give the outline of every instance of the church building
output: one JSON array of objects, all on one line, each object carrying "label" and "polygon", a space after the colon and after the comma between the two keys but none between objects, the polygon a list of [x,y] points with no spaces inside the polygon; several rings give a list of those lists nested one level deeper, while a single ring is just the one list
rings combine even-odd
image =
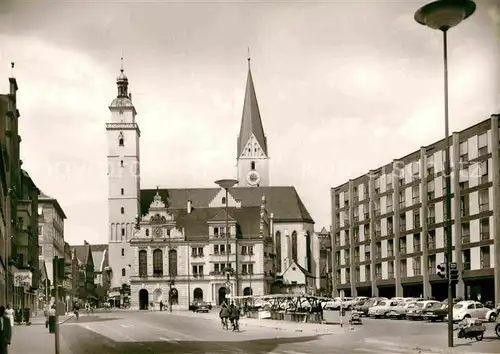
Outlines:
[{"label": "church building", "polygon": [[[271,186],[269,178],[269,153],[254,86],[249,60],[246,88],[240,130],[237,140],[237,171],[238,185],[226,191],[222,188],[140,189],[140,130],[135,118],[137,113],[128,90],[128,80],[122,68],[117,80],[118,94],[110,105],[111,121],[105,125],[108,139],[109,221],[109,262],[111,269],[111,288],[120,288],[124,284],[130,284],[131,308],[147,309],[151,302],[156,304],[161,301],[185,308],[194,300],[208,301],[217,306],[229,292],[234,295],[261,295],[278,292],[287,281],[283,273],[290,268],[305,273],[306,278],[317,277],[317,249],[313,230],[314,222],[293,186]],[[226,231],[226,221],[230,226]]]}]

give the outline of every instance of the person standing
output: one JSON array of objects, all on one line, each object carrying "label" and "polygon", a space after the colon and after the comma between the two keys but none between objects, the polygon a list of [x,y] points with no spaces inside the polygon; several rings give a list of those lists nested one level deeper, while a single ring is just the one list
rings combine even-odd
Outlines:
[{"label": "person standing", "polygon": [[5,312],[6,317],[8,317],[10,321],[12,329],[14,326],[14,313],[15,313],[13,309],[12,308],[11,304],[8,304],[6,309]]},{"label": "person standing", "polygon": [[11,342],[12,332],[12,328],[10,319],[6,316],[5,312],[5,308],[4,306],[0,306],[0,354],[7,354],[8,352],[8,346],[9,346]]}]

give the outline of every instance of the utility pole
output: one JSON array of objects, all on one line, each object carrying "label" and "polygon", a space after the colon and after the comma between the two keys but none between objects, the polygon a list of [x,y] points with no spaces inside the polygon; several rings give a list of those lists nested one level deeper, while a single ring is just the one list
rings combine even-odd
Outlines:
[{"label": "utility pole", "polygon": [[59,267],[59,260],[57,256],[55,256],[53,260],[54,277],[53,281],[54,285],[55,309],[55,354],[60,354],[59,328],[58,311],[58,287]]}]

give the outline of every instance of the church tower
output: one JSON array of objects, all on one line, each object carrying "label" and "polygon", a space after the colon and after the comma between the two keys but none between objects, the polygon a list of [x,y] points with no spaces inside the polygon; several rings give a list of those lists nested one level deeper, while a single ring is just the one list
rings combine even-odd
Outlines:
[{"label": "church tower", "polygon": [[237,143],[237,174],[239,182],[239,187],[246,187],[269,186],[269,158],[267,144],[267,139],[265,135],[261,119],[250,66],[250,58],[248,58],[248,70],[246,88],[240,131]]},{"label": "church tower", "polygon": [[136,119],[137,112],[132,102],[132,95],[128,93],[128,78],[124,75],[123,62],[120,73],[117,79],[117,97],[110,103],[111,120],[106,125],[106,129],[108,149],[107,159],[108,167],[108,178],[109,250],[109,263],[112,271],[111,278],[111,287],[120,287],[124,284],[129,284],[132,256],[129,243],[134,234],[134,225],[140,209],[140,162],[139,149],[140,131]]}]

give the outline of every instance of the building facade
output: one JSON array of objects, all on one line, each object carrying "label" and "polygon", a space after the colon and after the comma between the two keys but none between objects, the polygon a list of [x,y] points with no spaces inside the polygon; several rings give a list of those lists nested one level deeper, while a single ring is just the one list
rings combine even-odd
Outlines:
[{"label": "building facade", "polygon": [[[174,302],[186,306],[193,298],[200,298],[200,289],[205,299],[217,304],[223,296],[221,284],[226,283],[220,275],[223,263],[218,263],[213,260],[221,255],[213,247],[222,241],[213,239],[214,229],[208,217],[213,217],[225,207],[225,191],[219,188],[147,189],[140,190],[139,147],[140,132],[135,117],[136,111],[127,92],[128,80],[122,71],[117,80],[118,96],[110,106],[111,122],[106,125],[108,137],[109,219],[110,226],[109,260],[112,286],[116,293],[126,284],[131,284],[131,302],[133,307],[140,307],[147,293],[150,301],[157,301],[161,295],[164,302],[168,302],[169,289],[165,289],[165,278],[170,285],[169,254],[174,249],[169,248],[167,242],[174,242],[178,267],[175,279],[177,298]],[[240,185],[229,190],[228,204],[230,208],[229,215],[235,228],[247,223],[246,216],[255,221],[249,229],[260,228],[260,219],[253,215],[258,215],[264,197],[266,213],[270,219],[271,247],[265,242],[256,242],[252,238],[256,233],[243,234],[242,243],[232,247],[232,257],[243,256],[252,258],[252,262],[245,264],[231,260],[231,266],[237,268],[237,275],[229,288],[239,295],[249,291],[262,294],[277,291],[276,275],[283,273],[294,261],[316,277],[316,261],[314,257],[314,244],[313,221],[294,187],[269,186],[269,159],[267,143],[258,106],[251,72],[249,66],[243,112],[237,146],[237,172]],[[167,221],[160,227],[150,226],[150,208],[157,193],[165,205],[160,214]],[[163,263],[157,259],[156,265],[163,264],[161,277],[154,277],[153,266],[154,252],[162,255]],[[159,228],[162,235],[171,232],[171,237],[159,244],[152,231]],[[244,268],[247,274],[251,272],[252,286],[246,285],[238,276],[243,276]],[[251,243],[252,253],[242,247],[247,240]],[[199,220],[192,216],[185,218],[189,210],[200,216]],[[268,270],[266,264],[273,264],[272,268]],[[201,286],[193,287],[196,282]],[[198,256],[200,249],[203,256]],[[260,259],[263,263],[257,266]]]},{"label": "building facade", "polygon": [[[53,263],[54,257],[63,258],[67,257],[65,248],[64,233],[64,221],[66,218],[64,211],[56,199],[40,191],[39,198],[39,206],[38,210],[39,216],[38,230],[39,238],[40,251],[44,261],[50,283],[50,290],[51,302],[54,302],[54,268]],[[67,281],[62,284],[58,284],[58,298],[66,303],[71,303],[71,282]]]},{"label": "building facade", "polygon": [[92,254],[91,245],[85,240],[83,245],[71,246],[72,250],[73,258],[72,270],[73,288],[75,300],[81,303],[95,303],[97,300],[96,294],[94,262]]},{"label": "building facade", "polygon": [[96,292],[96,296],[99,303],[103,303],[107,300],[110,288],[110,279],[109,272],[106,270],[109,268],[108,251],[108,244],[99,244],[97,245],[91,245],[91,249],[94,266],[94,280]]},{"label": "building facade", "polygon": [[[332,241],[334,294],[341,290],[350,295],[397,296],[419,296],[443,299],[447,297],[447,283],[436,275],[436,266],[445,261],[446,240],[444,230],[444,185],[445,140],[441,140],[350,181],[331,190],[333,235]],[[451,212],[453,253],[452,261],[456,263],[461,275],[455,290],[456,297],[495,301],[500,303],[500,268],[494,266],[500,263],[500,239],[499,128],[498,115],[492,115],[490,119],[481,122],[463,131],[452,134],[450,148],[452,208]]]},{"label": "building facade", "polygon": [[36,291],[38,287],[39,275],[37,221],[37,201],[38,189],[26,171],[21,168],[20,151],[21,138],[19,134],[18,123],[20,115],[17,105],[17,95],[18,87],[16,78],[10,77],[9,94],[0,94],[0,139],[2,164],[1,169],[1,194],[0,251],[1,263],[0,270],[1,276],[0,280],[1,298],[5,303],[10,303],[14,306],[34,309],[36,305]]}]

